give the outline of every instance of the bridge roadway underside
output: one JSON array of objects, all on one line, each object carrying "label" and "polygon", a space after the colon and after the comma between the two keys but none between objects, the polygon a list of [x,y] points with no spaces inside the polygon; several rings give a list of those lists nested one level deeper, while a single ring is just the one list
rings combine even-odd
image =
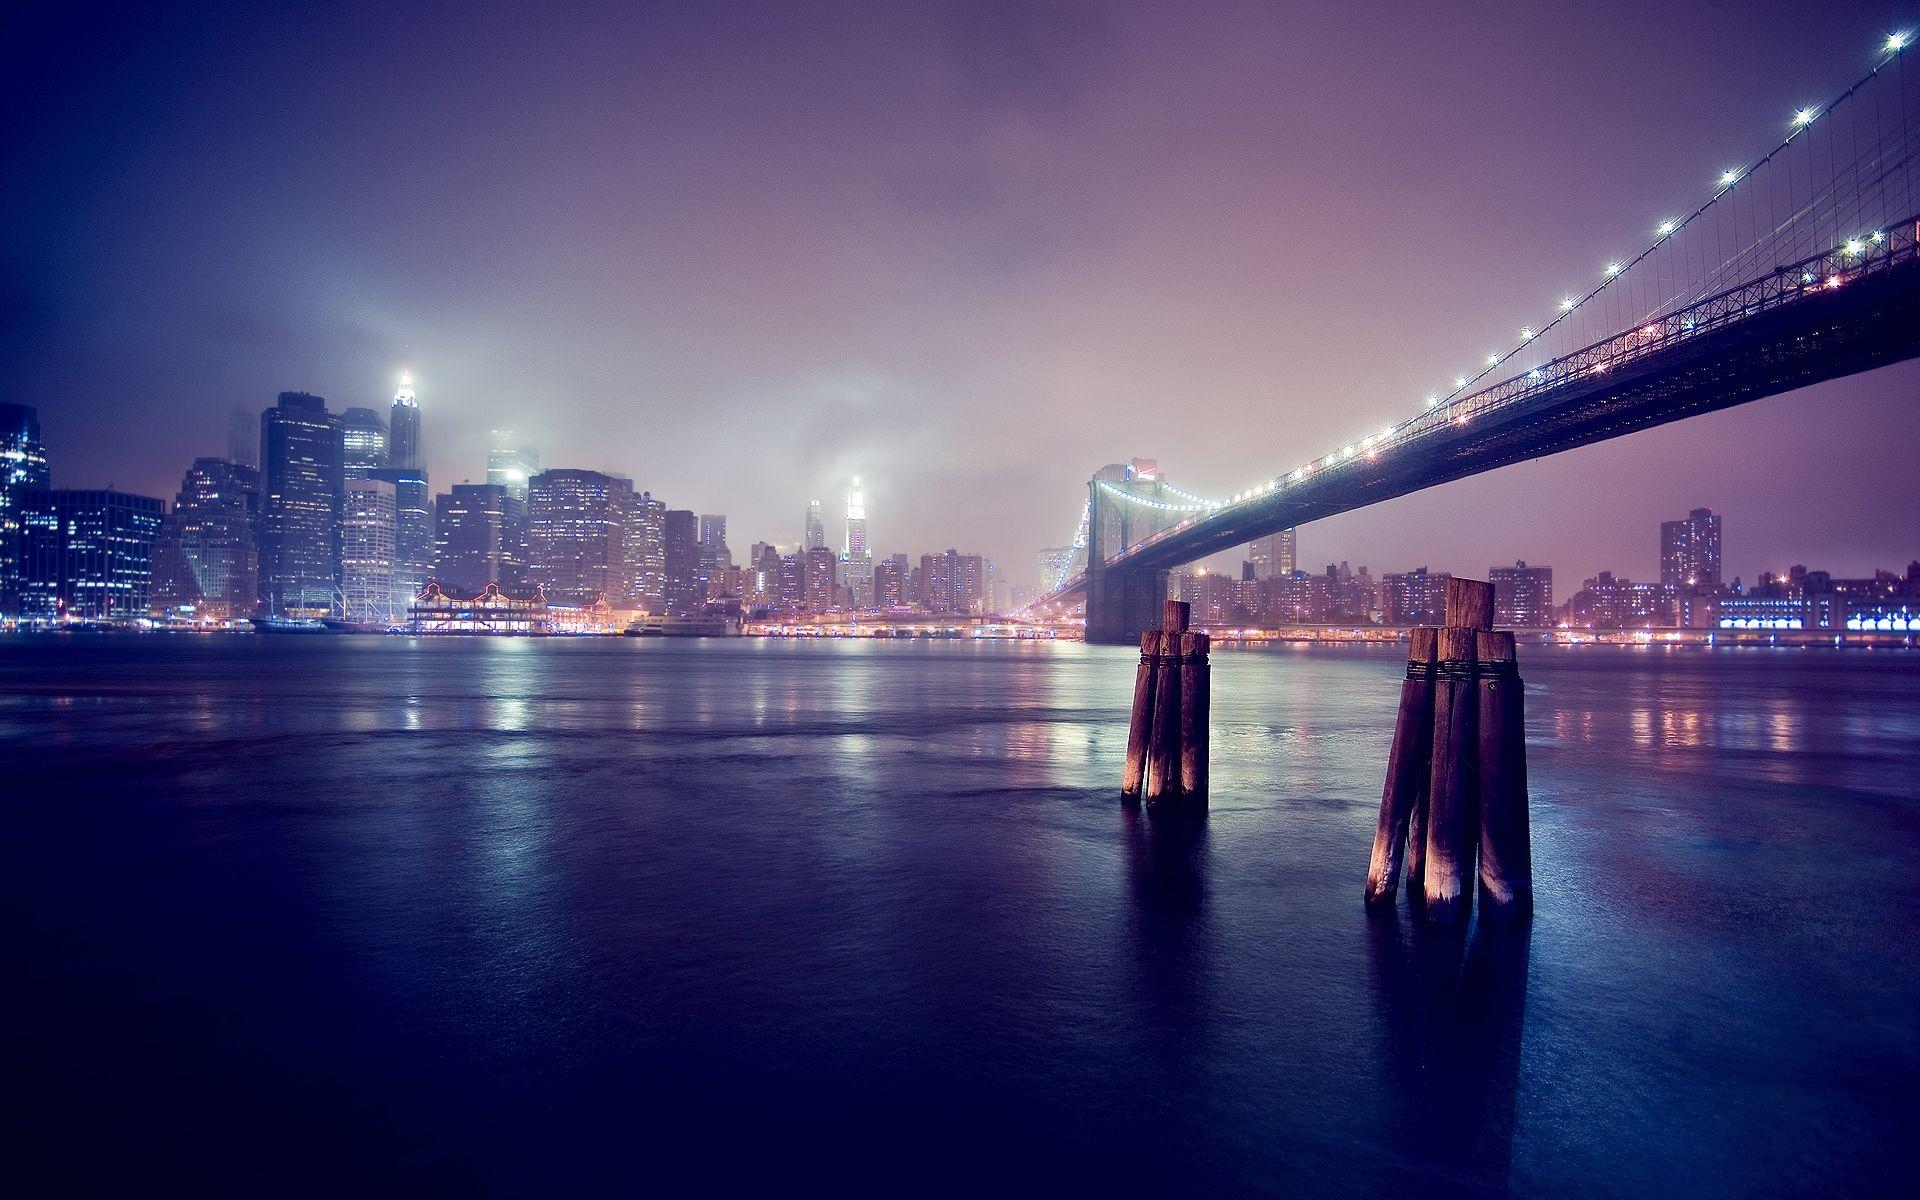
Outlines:
[{"label": "bridge roadway underside", "polygon": [[1400,446],[1374,461],[1357,459],[1251,502],[1236,505],[1160,541],[1131,551],[1086,574],[1089,641],[1137,641],[1119,634],[1132,623],[1105,610],[1120,593],[1093,580],[1103,574],[1165,571],[1268,534],[1525,460],[1542,457],[1920,356],[1920,259],[1840,288],[1636,358],[1604,374],[1592,374]]},{"label": "bridge roadway underside", "polygon": [[1110,568],[1088,576],[1086,611],[1087,617],[1086,640],[1098,644],[1138,644],[1143,631],[1161,629],[1170,572],[1166,569]]}]

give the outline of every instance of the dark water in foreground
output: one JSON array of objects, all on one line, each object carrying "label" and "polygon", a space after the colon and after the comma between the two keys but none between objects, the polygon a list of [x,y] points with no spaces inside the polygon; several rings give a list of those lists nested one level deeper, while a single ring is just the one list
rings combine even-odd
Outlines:
[{"label": "dark water in foreground", "polygon": [[1920,1100],[1920,655],[1878,652],[1526,650],[1539,916],[1530,938],[1430,936],[1406,917],[1370,920],[1359,902],[1402,659],[1392,650],[1298,649],[1216,654],[1212,815],[1200,828],[1142,818],[1115,801],[1134,654],[1075,646],[148,637],[0,640],[9,1088],[7,1175],[69,1194],[145,1176],[156,1191],[561,1193],[616,1180],[622,1191],[1141,1194],[1907,1195]]}]

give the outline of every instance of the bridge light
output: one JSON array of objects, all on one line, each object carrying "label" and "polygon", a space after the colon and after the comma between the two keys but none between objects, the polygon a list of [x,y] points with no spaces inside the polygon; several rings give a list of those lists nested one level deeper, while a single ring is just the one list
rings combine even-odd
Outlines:
[{"label": "bridge light", "polygon": [[1605,274],[1609,277],[1617,276],[1622,271],[1622,265],[1618,262],[1609,262],[1605,269]]},{"label": "bridge light", "polygon": [[1642,336],[1651,337],[1656,336],[1659,331],[1658,326],[1654,324],[1649,324],[1641,329]]},{"label": "bridge light", "polygon": [[1816,282],[1815,276],[1810,272],[1803,272],[1801,283],[1809,285]]},{"label": "bridge light", "polygon": [[1523,327],[1521,331],[1521,336],[1522,340],[1531,340],[1535,335],[1534,330],[1530,327]]},{"label": "bridge light", "polygon": [[1874,244],[1878,245],[1883,243],[1885,239],[1884,232],[1876,230],[1870,235],[1870,239]]},{"label": "bridge light", "polygon": [[1797,127],[1804,127],[1811,124],[1817,116],[1819,111],[1815,108],[1807,107],[1798,110],[1793,119],[1793,124]]},{"label": "bridge light", "polygon": [[1364,448],[1372,446],[1376,440],[1374,436],[1369,435],[1362,439],[1361,446]]},{"label": "bridge light", "polygon": [[1390,425],[1381,431],[1378,436],[1378,440],[1383,441],[1388,440],[1394,431],[1394,427]]},{"label": "bridge light", "polygon": [[1439,401],[1437,396],[1430,395],[1426,400],[1425,404],[1428,409],[1433,409],[1438,405]]},{"label": "bridge light", "polygon": [[1456,378],[1456,388],[1463,388],[1467,385],[1468,381],[1466,377],[1462,376]]},{"label": "bridge light", "polygon": [[1350,444],[1343,448],[1340,455],[1344,459],[1351,459],[1354,455],[1355,451],[1355,447]]},{"label": "bridge light", "polygon": [[1740,172],[1736,169],[1728,169],[1722,172],[1719,179],[1719,183],[1722,188],[1729,187],[1738,181]]},{"label": "bridge light", "polygon": [[1890,52],[1899,52],[1907,45],[1910,39],[1908,34],[1904,32],[1897,32],[1889,35],[1886,42],[1885,49]]},{"label": "bridge light", "polygon": [[1839,288],[1842,283],[1842,278],[1837,274],[1829,277],[1825,285],[1830,289]]},{"label": "bridge light", "polygon": [[1865,248],[1864,244],[1859,238],[1851,238],[1845,243],[1844,252],[1850,256],[1856,256],[1862,254]]},{"label": "bridge light", "polygon": [[1527,374],[1530,379],[1538,380],[1544,377],[1542,369],[1536,368]]},{"label": "bridge light", "polygon": [[1490,367],[1498,364],[1500,360],[1500,356],[1498,354],[1490,353],[1487,357],[1487,362]]},{"label": "bridge light", "polygon": [[1575,299],[1571,297],[1564,297],[1560,303],[1560,307],[1562,311],[1570,311],[1575,308],[1577,303]]},{"label": "bridge light", "polygon": [[1658,233],[1662,236],[1666,236],[1672,233],[1677,229],[1678,225],[1676,221],[1669,219],[1661,223],[1658,228]]},{"label": "bridge light", "polygon": [[1305,474],[1304,469],[1297,469],[1293,472],[1291,477],[1293,481],[1297,482],[1303,479]]}]

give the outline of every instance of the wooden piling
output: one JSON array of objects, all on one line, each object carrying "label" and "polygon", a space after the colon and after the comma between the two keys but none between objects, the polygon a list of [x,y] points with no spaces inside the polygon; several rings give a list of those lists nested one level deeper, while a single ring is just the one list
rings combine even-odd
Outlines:
[{"label": "wooden piling", "polygon": [[1474,856],[1479,840],[1476,813],[1477,792],[1474,760],[1477,752],[1475,683],[1473,672],[1476,650],[1476,630],[1450,626],[1441,629],[1438,634],[1431,777],[1422,884],[1428,918],[1445,923],[1457,919],[1472,896],[1466,885],[1473,878]]},{"label": "wooden piling", "polygon": [[1532,913],[1532,887],[1524,715],[1523,686],[1518,674],[1514,638],[1510,632],[1479,632],[1476,649],[1480,670],[1478,686],[1478,742],[1480,834],[1478,875],[1484,915],[1525,921]]},{"label": "wooden piling", "polygon": [[1158,668],[1147,761],[1145,800],[1151,805],[1177,794],[1179,787],[1179,751],[1180,673],[1178,661],[1181,633],[1162,631],[1158,636],[1158,652],[1161,661]]},{"label": "wooden piling", "polygon": [[1444,626],[1479,631],[1492,630],[1494,614],[1494,588],[1491,583],[1451,576],[1446,583]]},{"label": "wooden piling", "polygon": [[1154,695],[1159,667],[1159,632],[1149,631],[1141,634],[1141,656],[1137,671],[1130,718],[1126,758],[1122,786],[1122,797],[1136,799],[1140,796],[1146,772],[1146,762],[1150,737]]},{"label": "wooden piling", "polygon": [[1169,600],[1165,602],[1164,609],[1162,632],[1175,633],[1186,633],[1189,629],[1191,607],[1188,602]]},{"label": "wooden piling", "polygon": [[[1404,855],[1409,865],[1409,890],[1417,892],[1421,884],[1415,863],[1424,864],[1425,809],[1430,778],[1433,743],[1434,667],[1438,631],[1430,626],[1411,631],[1407,673],[1403,686],[1369,870],[1366,892],[1367,903],[1390,902],[1396,893]],[[1420,821],[1414,826],[1415,812],[1420,812]]]},{"label": "wooden piling", "polygon": [[1180,634],[1180,721],[1179,736],[1180,792],[1189,800],[1204,803],[1208,788],[1209,725],[1210,721],[1209,636],[1201,633]]}]

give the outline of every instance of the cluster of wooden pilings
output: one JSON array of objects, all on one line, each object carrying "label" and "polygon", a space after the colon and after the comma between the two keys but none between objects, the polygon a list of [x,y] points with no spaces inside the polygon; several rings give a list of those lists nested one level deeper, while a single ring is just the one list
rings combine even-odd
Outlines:
[{"label": "cluster of wooden pilings", "polygon": [[1420,903],[1427,918],[1444,923],[1460,919],[1471,905],[1476,866],[1484,914],[1524,920],[1532,913],[1532,882],[1522,687],[1512,633],[1492,631],[1493,586],[1483,582],[1456,578],[1448,580],[1444,627],[1414,629],[1365,892],[1369,903],[1391,903],[1404,864],[1409,896]]},{"label": "cluster of wooden pilings", "polygon": [[1172,802],[1204,805],[1207,790],[1210,705],[1208,635],[1189,631],[1190,607],[1186,602],[1166,601],[1162,629],[1141,634],[1141,657],[1136,676],[1122,789],[1123,798],[1143,798],[1150,807]]}]

